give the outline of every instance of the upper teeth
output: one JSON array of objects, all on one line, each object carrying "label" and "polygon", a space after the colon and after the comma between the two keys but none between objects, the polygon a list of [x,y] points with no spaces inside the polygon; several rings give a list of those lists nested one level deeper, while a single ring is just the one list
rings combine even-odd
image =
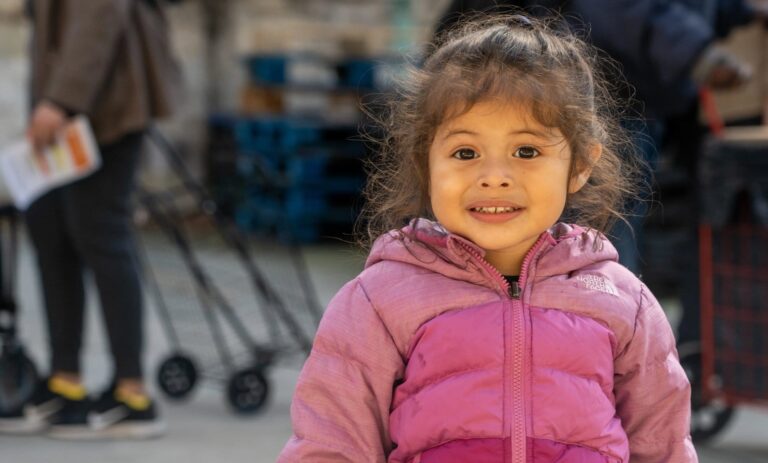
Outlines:
[{"label": "upper teeth", "polygon": [[488,213],[499,213],[510,212],[514,210],[514,208],[510,207],[474,207],[476,208],[471,208],[472,211]]}]

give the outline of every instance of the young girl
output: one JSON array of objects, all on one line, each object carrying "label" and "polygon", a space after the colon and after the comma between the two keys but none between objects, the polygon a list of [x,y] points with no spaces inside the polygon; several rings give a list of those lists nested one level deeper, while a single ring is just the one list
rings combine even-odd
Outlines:
[{"label": "young girl", "polygon": [[[698,460],[689,436],[689,384],[677,358],[672,332],[661,308],[647,288],[617,261],[617,252],[599,231],[620,215],[617,208],[632,185],[618,155],[622,140],[604,104],[606,92],[596,79],[591,51],[580,40],[519,15],[471,23],[449,35],[406,84],[385,126],[389,133],[384,154],[395,156],[373,175],[368,192],[372,207],[369,232],[377,236],[363,272],[339,291],[328,307],[296,388],[291,412],[294,433],[281,454],[279,462],[528,463],[570,462],[593,463],[691,463]],[[582,225],[556,223],[564,216]]]}]

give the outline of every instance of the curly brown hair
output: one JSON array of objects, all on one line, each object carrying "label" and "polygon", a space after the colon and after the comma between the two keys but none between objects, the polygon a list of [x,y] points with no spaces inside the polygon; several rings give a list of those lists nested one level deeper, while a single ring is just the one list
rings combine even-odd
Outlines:
[{"label": "curly brown hair", "polygon": [[[626,221],[624,205],[629,198],[637,198],[644,167],[629,137],[619,123],[628,104],[623,105],[613,96],[617,83],[615,67],[595,49],[569,31],[559,19],[535,20],[519,15],[477,17],[445,32],[432,45],[433,50],[420,66],[411,65],[380,110],[370,112],[381,130],[381,136],[371,138],[377,145],[377,153],[368,164],[369,179],[363,195],[367,199],[357,226],[361,244],[367,249],[380,234],[401,227],[411,219],[421,217],[434,219],[430,206],[428,153],[436,130],[441,123],[468,110],[477,102],[491,98],[527,103],[537,121],[546,126],[560,128],[573,152],[569,175],[575,176],[586,168],[593,168],[587,184],[577,192],[568,196],[562,219],[605,232],[617,220]],[[602,145],[602,156],[592,165],[590,150],[597,144]],[[611,74],[613,86],[608,86],[607,74]]]}]

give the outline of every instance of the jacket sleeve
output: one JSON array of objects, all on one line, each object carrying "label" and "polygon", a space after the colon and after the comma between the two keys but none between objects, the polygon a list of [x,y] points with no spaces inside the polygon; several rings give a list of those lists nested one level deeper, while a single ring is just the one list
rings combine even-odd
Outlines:
[{"label": "jacket sleeve", "polygon": [[320,324],[311,353],[304,366],[298,380],[291,407],[293,433],[278,459],[280,463],[309,461],[316,462],[384,462],[392,447],[389,437],[389,414],[395,382],[402,377],[404,366],[402,358],[390,334],[358,281],[354,280],[342,288],[329,305]]},{"label": "jacket sleeve", "polygon": [[647,288],[642,285],[640,306],[636,317],[633,336],[616,358],[615,365],[615,392],[617,412],[628,435],[632,463],[689,463],[698,461],[690,436],[690,385],[679,361],[671,328],[661,307]]},{"label": "jacket sleeve", "polygon": [[64,11],[65,21],[55,66],[51,71],[51,76],[41,96],[71,111],[79,113],[88,113],[108,76],[109,71],[118,57],[114,56],[120,39],[127,29],[136,0],[68,0]]}]

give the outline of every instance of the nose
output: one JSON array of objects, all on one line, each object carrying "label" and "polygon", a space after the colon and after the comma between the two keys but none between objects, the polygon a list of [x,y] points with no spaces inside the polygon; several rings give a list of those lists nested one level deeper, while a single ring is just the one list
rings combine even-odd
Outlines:
[{"label": "nose", "polygon": [[512,183],[512,175],[508,166],[505,166],[503,162],[487,162],[481,169],[478,178],[478,183],[480,187],[485,189],[490,188],[509,188]]},{"label": "nose", "polygon": [[510,182],[506,180],[500,179],[483,179],[480,184],[482,188],[489,188],[499,186],[497,187],[506,188],[510,186]]}]

